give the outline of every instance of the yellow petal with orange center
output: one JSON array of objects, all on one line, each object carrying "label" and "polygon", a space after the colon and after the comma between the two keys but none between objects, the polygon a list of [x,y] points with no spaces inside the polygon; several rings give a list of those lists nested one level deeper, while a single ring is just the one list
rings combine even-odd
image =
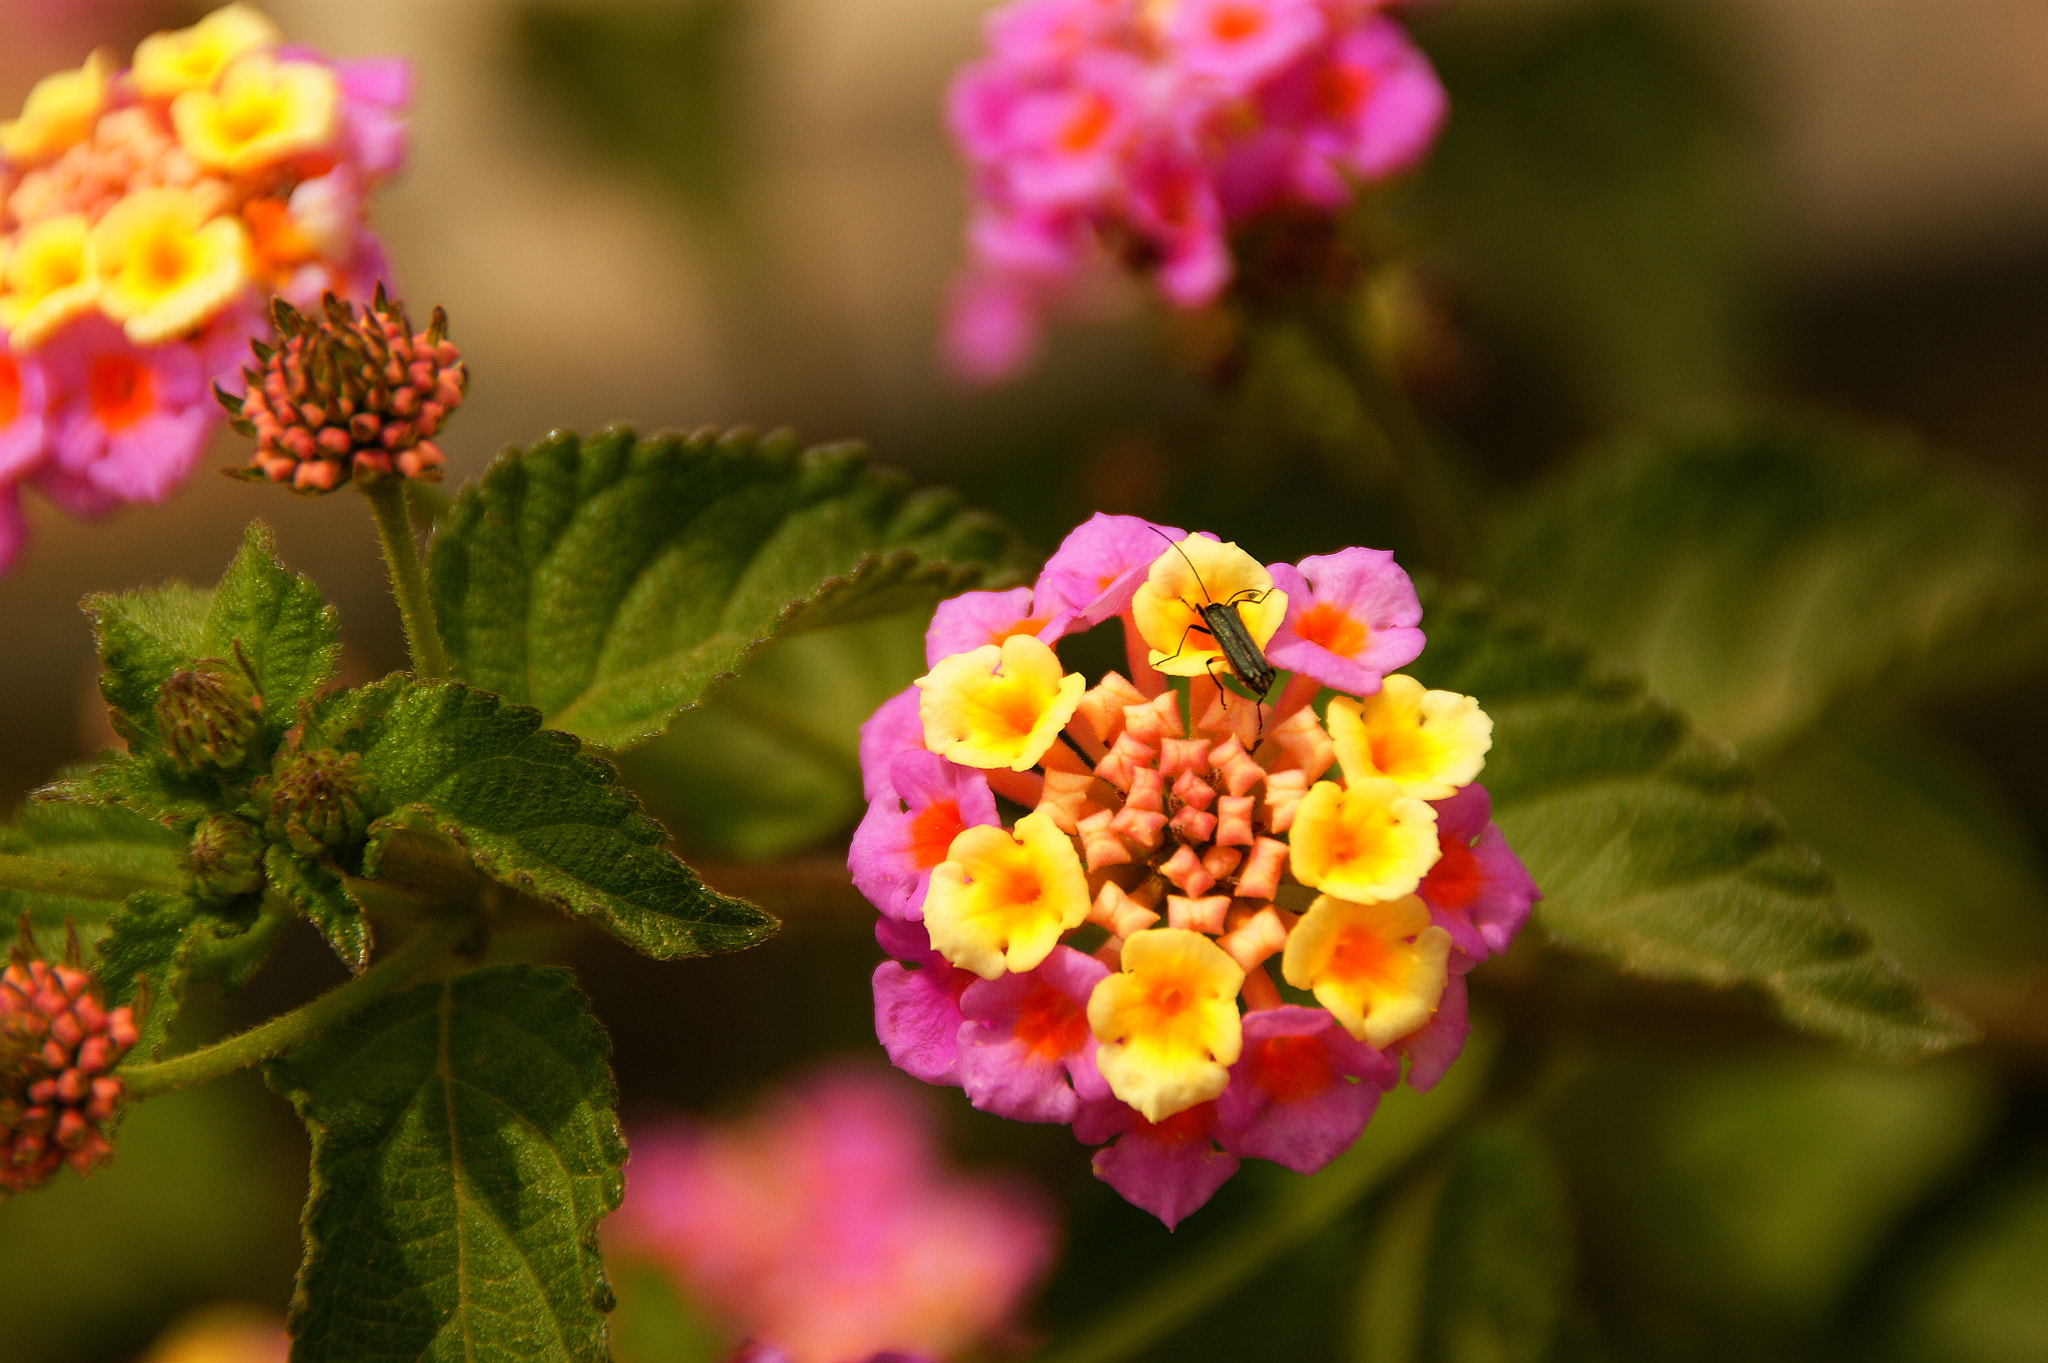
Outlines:
[{"label": "yellow petal with orange center", "polygon": [[23,232],[6,261],[4,273],[5,291],[0,294],[0,325],[8,328],[10,341],[16,349],[30,349],[72,318],[94,309],[99,288],[88,262],[89,225],[83,215],[69,214],[43,220]]},{"label": "yellow petal with orange center", "polygon": [[234,299],[251,279],[251,254],[247,230],[237,217],[207,217],[211,201],[204,193],[174,189],[148,189],[131,194],[107,212],[90,234],[89,256],[100,286],[100,307],[121,324],[138,345],[151,345],[189,333]]},{"label": "yellow petal with orange center", "polygon": [[1190,930],[1167,927],[1135,932],[1123,941],[1120,970],[1099,982],[1088,1000],[1088,1022],[1098,1042],[1097,1067],[1115,1095],[1154,1123],[1220,1095],[1228,1084],[1228,1068],[1239,1058],[1243,1036],[1236,998],[1245,978],[1242,970],[1211,938]]},{"label": "yellow petal with orange center", "polygon": [[1266,568],[1236,545],[1192,535],[1175,545],[1165,546],[1134,595],[1132,607],[1137,628],[1150,649],[1148,661],[1161,673],[1192,677],[1206,675],[1213,665],[1227,673],[1229,664],[1200,613],[1200,607],[1209,604],[1231,605],[1252,641],[1263,649],[1286,617],[1287,594],[1275,588]]},{"label": "yellow petal with orange center", "polygon": [[1029,770],[1046,754],[1079,705],[1087,683],[1080,674],[1065,674],[1053,649],[1032,635],[1016,636],[942,659],[926,676],[917,680],[926,747],[949,760],[981,769]]},{"label": "yellow petal with orange center", "polygon": [[1358,900],[1394,899],[1413,892],[1440,854],[1434,809],[1390,780],[1371,778],[1342,785],[1329,781],[1317,782],[1302,798],[1289,833],[1291,868],[1296,879],[1312,888]]},{"label": "yellow petal with orange center", "polygon": [[94,51],[80,68],[47,76],[33,87],[18,119],[0,123],[0,153],[18,166],[33,165],[52,158],[87,138],[107,103],[112,58],[102,51]]},{"label": "yellow petal with orange center", "polygon": [[186,29],[156,33],[142,40],[135,49],[132,74],[140,93],[151,99],[171,99],[188,91],[210,89],[230,64],[247,53],[277,45],[284,39],[280,28],[265,15],[239,2],[215,11]]},{"label": "yellow petal with orange center", "polygon": [[335,135],[339,104],[339,85],[331,69],[311,62],[279,62],[260,52],[242,57],[226,70],[218,91],[190,90],[175,99],[171,116],[181,144],[201,165],[235,174],[246,173],[326,146]]},{"label": "yellow petal with orange center", "polygon": [[1394,781],[1420,800],[1441,800],[1478,777],[1492,743],[1493,722],[1471,697],[1448,691],[1427,690],[1411,676],[1387,676],[1379,693],[1360,700],[1343,697],[1331,700],[1327,720],[1336,753],[1348,780],[1377,777]]},{"label": "yellow petal with orange center", "polygon": [[1381,1049],[1419,1030],[1433,1016],[1447,980],[1450,937],[1443,928],[1432,925],[1427,907],[1413,895],[1386,902],[1357,902],[1325,894],[1318,897],[1291,932],[1282,957],[1282,974],[1290,985],[1309,990],[1353,1037]]},{"label": "yellow petal with orange center", "polygon": [[1090,905],[1086,879],[1073,843],[1047,816],[1034,813],[1019,818],[1014,834],[994,825],[966,828],[953,840],[946,860],[935,867],[922,911],[933,948],[954,965],[988,979],[1035,968],[1049,955],[1061,936],[1084,921]]}]

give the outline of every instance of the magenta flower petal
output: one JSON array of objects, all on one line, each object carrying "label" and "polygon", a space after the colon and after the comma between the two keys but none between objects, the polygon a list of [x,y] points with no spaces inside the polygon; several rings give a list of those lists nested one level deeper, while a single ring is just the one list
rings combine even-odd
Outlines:
[{"label": "magenta flower petal", "polygon": [[994,797],[982,772],[958,765],[920,748],[897,753],[890,766],[891,792],[877,797],[854,835],[849,852],[849,867],[855,887],[887,916],[918,921],[933,869],[945,860],[953,840],[965,827],[998,824]]},{"label": "magenta flower petal", "polygon": [[949,372],[971,385],[992,385],[1021,373],[1037,356],[1042,330],[1035,294],[1025,283],[1007,274],[970,270],[957,279],[950,293],[939,352]]},{"label": "magenta flower petal", "polygon": [[[188,474],[222,413],[208,391],[198,354],[191,346],[175,343],[146,348],[135,346],[118,327],[100,316],[90,316],[68,325],[42,348],[52,385],[65,395],[58,405],[51,440],[56,468],[72,483],[114,502],[158,502]],[[78,506],[93,499],[80,496]]]},{"label": "magenta flower petal", "polygon": [[923,928],[883,917],[877,924],[877,940],[896,959],[878,964],[872,976],[877,1036],[893,1064],[930,1085],[959,1085],[959,1033],[962,1023],[959,997],[978,977],[950,965],[931,948]]},{"label": "magenta flower petal", "polygon": [[1215,81],[1231,96],[1245,95],[1296,59],[1324,36],[1326,23],[1318,0],[1182,0],[1166,26],[1171,60],[1190,76]]},{"label": "magenta flower petal", "polygon": [[1419,1031],[1396,1043],[1391,1049],[1405,1054],[1408,1060],[1407,1083],[1417,1092],[1426,1092],[1440,1080],[1460,1054],[1470,1031],[1466,974],[1472,963],[1454,950],[1452,954],[1452,970],[1432,1019]]},{"label": "magenta flower petal", "polygon": [[913,685],[880,706],[862,725],[859,731],[858,753],[863,775],[863,795],[871,801],[893,792],[891,765],[898,754],[912,750],[923,750],[923,724],[920,712],[920,691]]},{"label": "magenta flower petal", "polygon": [[1216,1148],[1216,1103],[1201,1103],[1155,1125],[1124,1104],[1112,1099],[1105,1102],[1083,1104],[1074,1126],[1076,1137],[1091,1144],[1117,1136],[1116,1144],[1096,1151],[1091,1160],[1095,1173],[1131,1203],[1156,1215],[1169,1230],[1204,1205],[1239,1168],[1239,1158]]},{"label": "magenta flower petal", "polygon": [[21,509],[18,485],[0,485],[0,574],[4,574],[14,563],[28,536],[27,524]]},{"label": "magenta flower petal", "polygon": [[1276,667],[1306,675],[1334,689],[1354,695],[1372,695],[1379,690],[1384,676],[1415,660],[1426,642],[1419,627],[1421,608],[1410,578],[1394,561],[1391,551],[1350,547],[1333,555],[1305,557],[1298,566],[1271,565],[1276,585],[1289,596],[1286,617],[1264,651]]},{"label": "magenta flower petal", "polygon": [[1085,1016],[1089,995],[1109,970],[1101,962],[1069,947],[1059,946],[1034,970],[989,981],[975,979],[960,996],[959,1009],[965,1022],[958,1032],[960,1082],[974,1107],[1016,1120],[1064,1123],[1074,1120],[1079,1099],[1106,1099],[1109,1092],[1094,1064],[1096,1045]]},{"label": "magenta flower petal", "polygon": [[1382,1093],[1399,1081],[1399,1068],[1376,1049],[1354,1039],[1324,1009],[1287,1006],[1245,1014],[1242,1057],[1231,1069],[1230,1086],[1217,1102],[1219,1140],[1234,1155],[1269,1159],[1303,1174],[1315,1173],[1353,1143],[1375,1111]]},{"label": "magenta flower petal", "polygon": [[1490,797],[1484,787],[1474,783],[1435,803],[1441,854],[1417,891],[1432,910],[1432,919],[1451,934],[1454,945],[1476,961],[1505,951],[1529,917],[1541,892],[1498,828],[1490,822]]},{"label": "magenta flower petal", "polygon": [[1047,562],[1037,584],[1034,605],[1039,613],[1071,612],[1084,629],[1124,613],[1156,558],[1186,536],[1185,532],[1132,516],[1097,513],[1069,534]]},{"label": "magenta flower petal", "polygon": [[992,643],[999,645],[1013,634],[1030,633],[1050,645],[1066,634],[1072,621],[1071,613],[1035,612],[1033,588],[1020,587],[1005,591],[972,591],[939,603],[925,637],[927,666],[936,666],[942,659]]},{"label": "magenta flower petal", "polygon": [[48,452],[45,417],[50,389],[42,363],[28,356],[13,354],[0,335],[0,486],[11,486],[40,467]]}]

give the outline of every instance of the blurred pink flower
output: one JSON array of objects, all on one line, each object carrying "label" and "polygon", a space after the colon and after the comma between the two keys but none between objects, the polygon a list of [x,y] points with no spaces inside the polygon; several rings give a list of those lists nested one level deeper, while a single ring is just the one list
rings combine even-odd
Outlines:
[{"label": "blurred pink flower", "polygon": [[624,1205],[606,1228],[609,1249],[666,1265],[690,1299],[754,1342],[741,1357],[767,1363],[860,1363],[893,1353],[939,1361],[1007,1335],[1025,1298],[1051,1265],[1055,1233],[1050,1212],[1029,1190],[999,1179],[963,1176],[946,1169],[923,1106],[885,1075],[843,1070],[826,1072],[769,1098],[751,1116],[719,1127],[684,1120],[639,1128],[632,1135]]}]

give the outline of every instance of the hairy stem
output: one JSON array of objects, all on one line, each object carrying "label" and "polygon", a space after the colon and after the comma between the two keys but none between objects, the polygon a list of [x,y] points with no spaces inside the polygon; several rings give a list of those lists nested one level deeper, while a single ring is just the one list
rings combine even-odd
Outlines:
[{"label": "hairy stem", "polygon": [[393,590],[401,615],[414,673],[420,681],[441,680],[451,675],[452,669],[439,629],[407,510],[405,479],[386,477],[359,484],[372,508]]},{"label": "hairy stem", "polygon": [[1365,1135],[1353,1148],[1274,1203],[1253,1220],[1176,1263],[1170,1271],[1070,1337],[1040,1354],[1034,1363],[1111,1363],[1137,1354],[1214,1307],[1280,1256],[1316,1233],[1412,1161],[1467,1112],[1483,1088],[1491,1056],[1475,1046],[1426,1097],[1404,1089],[1388,1096]]},{"label": "hairy stem", "polygon": [[159,1062],[123,1067],[119,1072],[131,1098],[146,1098],[209,1080],[273,1057],[317,1035],[410,982],[422,970],[470,932],[474,924],[466,917],[454,916],[427,921],[402,946],[358,976],[298,1008],[220,1042]]},{"label": "hairy stem", "polygon": [[137,891],[148,890],[176,893],[182,888],[178,880],[24,856],[0,855],[0,888],[85,899],[121,901]]}]

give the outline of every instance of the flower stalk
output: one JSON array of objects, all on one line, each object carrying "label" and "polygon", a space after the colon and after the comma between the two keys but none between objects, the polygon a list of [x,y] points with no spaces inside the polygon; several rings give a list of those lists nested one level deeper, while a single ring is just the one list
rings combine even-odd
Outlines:
[{"label": "flower stalk", "polygon": [[414,675],[422,682],[446,679],[453,672],[439,628],[406,505],[406,482],[395,477],[365,481],[360,486],[372,509],[394,594],[401,615]]}]

